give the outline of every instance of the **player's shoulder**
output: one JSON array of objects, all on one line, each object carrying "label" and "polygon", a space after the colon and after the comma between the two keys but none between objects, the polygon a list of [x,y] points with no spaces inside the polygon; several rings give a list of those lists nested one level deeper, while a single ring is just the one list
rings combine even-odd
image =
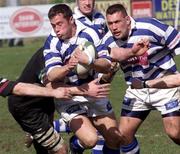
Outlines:
[{"label": "player's shoulder", "polygon": [[156,18],[145,17],[143,18],[135,18],[134,20],[137,22],[148,22],[156,20],[154,19]]},{"label": "player's shoulder", "polygon": [[45,49],[43,50],[54,48],[52,47],[56,48],[57,44],[60,46],[61,45],[63,41],[59,39],[56,35],[51,32],[47,38],[46,38],[43,48]]},{"label": "player's shoulder", "polygon": [[138,23],[143,23],[141,24],[146,23],[154,25],[161,24],[162,24],[162,22],[155,18],[151,18],[147,17],[148,18],[138,18],[134,20]]},{"label": "player's shoulder", "polygon": [[105,19],[104,15],[100,12],[101,11],[96,10],[94,12],[94,18],[100,18]]},{"label": "player's shoulder", "polygon": [[103,39],[102,37],[102,42],[106,42],[108,39],[112,38],[113,40],[113,36],[110,30],[104,35]]},{"label": "player's shoulder", "polygon": [[94,27],[90,25],[88,26],[84,24],[78,20],[76,20],[77,27],[77,31],[79,31],[79,33],[84,33],[82,32],[86,33],[92,37],[97,37],[95,36],[99,37],[99,35],[97,31],[93,28]]}]

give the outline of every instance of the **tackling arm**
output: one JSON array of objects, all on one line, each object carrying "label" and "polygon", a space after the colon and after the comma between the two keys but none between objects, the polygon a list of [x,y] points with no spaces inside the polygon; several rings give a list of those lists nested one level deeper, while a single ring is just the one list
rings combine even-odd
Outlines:
[{"label": "tackling arm", "polygon": [[50,97],[54,97],[60,99],[70,99],[72,96],[70,92],[70,90],[63,88],[52,89],[50,88],[42,87],[38,85],[25,83],[20,82],[16,84],[13,89],[12,92],[14,94],[23,96],[24,95],[33,96],[38,97],[36,96]]},{"label": "tackling arm", "polygon": [[71,94],[74,96],[87,96],[97,98],[103,98],[108,96],[110,91],[110,84],[99,84],[99,80],[98,78],[88,83],[86,83],[80,86],[70,86],[63,83],[57,82],[59,83],[51,83],[47,86],[51,86],[53,88],[62,87],[60,88],[65,88],[71,91]]}]

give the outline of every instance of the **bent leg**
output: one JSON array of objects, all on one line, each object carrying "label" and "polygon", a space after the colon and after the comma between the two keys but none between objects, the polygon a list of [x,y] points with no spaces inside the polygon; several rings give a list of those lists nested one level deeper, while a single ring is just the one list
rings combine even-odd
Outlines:
[{"label": "bent leg", "polygon": [[165,131],[167,134],[174,142],[175,143],[179,145],[180,145],[180,111],[175,111],[169,114],[163,115],[163,123]]},{"label": "bent leg", "polygon": [[103,136],[98,132],[97,131],[98,136],[98,140],[95,147],[93,147],[92,151],[91,149],[91,154],[103,154],[103,152],[102,152],[105,141]]},{"label": "bent leg", "polygon": [[119,128],[120,132],[122,133],[125,139],[125,142],[120,148],[123,153],[138,154],[140,153],[140,148],[137,140],[135,136],[136,132],[142,123],[148,115],[150,111],[130,111],[123,109],[122,110],[120,119]]},{"label": "bent leg", "polygon": [[97,131],[96,130],[89,119],[85,116],[83,115],[79,115],[75,117],[70,121],[70,125],[69,123],[71,129],[75,134],[78,138],[80,142],[81,145],[85,148],[90,148],[94,147],[98,139],[97,133],[96,133]]},{"label": "bent leg", "polygon": [[65,143],[64,142],[64,141],[60,136],[54,129],[55,128],[51,127],[48,129],[43,131],[41,130],[36,130],[38,131],[34,134],[32,134],[34,139],[35,140],[49,151],[50,154],[67,154],[67,147]]},{"label": "bent leg", "polygon": [[102,116],[100,116],[93,118],[93,122],[98,131],[104,138],[106,142],[107,146],[115,149],[119,148],[121,142],[123,142],[123,139],[121,134],[118,129],[117,125],[117,121],[116,121],[114,113],[110,113],[110,114]]},{"label": "bent leg", "polygon": [[46,148],[45,148],[38,143],[34,140],[33,143],[34,147],[36,151],[36,154],[49,154]]},{"label": "bent leg", "polygon": [[140,150],[138,142],[135,136],[135,134],[137,130],[142,122],[143,121],[137,118],[129,117],[122,117],[120,118],[120,122],[119,129],[120,131],[123,135],[125,139],[126,139],[124,144],[120,147],[121,151],[124,153],[139,154]]},{"label": "bent leg", "polygon": [[150,112],[149,110],[145,111],[131,111],[123,109],[122,109],[119,125],[119,129],[120,131],[123,135],[126,140],[124,141],[127,142],[123,145],[127,145],[129,144],[133,141],[135,134],[139,127],[146,118]]}]

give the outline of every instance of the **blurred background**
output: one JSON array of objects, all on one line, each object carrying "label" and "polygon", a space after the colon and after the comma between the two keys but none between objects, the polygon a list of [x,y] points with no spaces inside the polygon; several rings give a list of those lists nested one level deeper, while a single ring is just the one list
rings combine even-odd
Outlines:
[{"label": "blurred background", "polygon": [[[72,8],[76,5],[74,0],[0,0],[0,75],[11,80],[16,80],[21,73],[24,67],[33,54],[43,45],[47,36],[51,31],[51,27],[47,15],[49,8],[56,3],[68,3]],[[126,7],[129,14],[135,18],[144,17],[155,17],[161,21],[173,26],[180,30],[179,0],[103,0],[96,0],[96,8],[104,13],[108,6],[114,3],[121,3]],[[164,132],[160,113],[156,111],[152,111],[139,130],[136,135],[140,143],[142,154],[180,154],[180,148],[171,141]],[[7,108],[7,98],[0,98],[0,154],[35,154],[34,148],[32,147],[28,149],[24,146],[24,138],[25,134],[17,123],[12,117]],[[124,80],[123,74],[119,71],[112,82],[111,89],[110,99],[114,108],[117,118],[120,115],[121,105],[126,87]],[[177,67],[180,68],[180,56],[176,56]],[[68,144],[68,139],[71,134],[63,134]],[[86,151],[85,154],[90,154],[90,151]],[[58,118],[57,113],[54,118]]]},{"label": "blurred background", "polygon": [[[16,46],[23,46],[24,44],[23,40],[27,38],[42,37],[46,37],[50,33],[51,29],[47,16],[48,11],[51,6],[55,3],[68,3],[72,9],[76,5],[74,0],[0,0],[0,46],[2,47],[5,42],[9,47]],[[175,28],[180,29],[180,23],[179,10],[180,0],[107,0],[96,0],[96,8],[104,13],[105,13],[106,8],[110,5],[114,3],[122,3],[126,7],[129,14],[130,15],[135,18],[146,17],[155,17],[161,21],[166,23],[166,24],[174,26]]]}]

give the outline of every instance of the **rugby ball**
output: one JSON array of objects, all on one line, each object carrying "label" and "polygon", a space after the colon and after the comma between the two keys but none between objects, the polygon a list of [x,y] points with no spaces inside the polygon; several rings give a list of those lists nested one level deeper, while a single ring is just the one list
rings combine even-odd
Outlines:
[{"label": "rugby ball", "polygon": [[[94,44],[88,41],[87,41],[83,43],[78,47],[83,51],[81,52],[85,52],[89,58],[90,60],[91,58],[93,62],[96,58],[97,56],[97,55],[95,47],[96,46],[92,45]],[[82,76],[88,74],[88,73],[90,70],[90,64],[88,65],[86,65],[78,63],[75,69],[76,73],[80,76]]]}]

